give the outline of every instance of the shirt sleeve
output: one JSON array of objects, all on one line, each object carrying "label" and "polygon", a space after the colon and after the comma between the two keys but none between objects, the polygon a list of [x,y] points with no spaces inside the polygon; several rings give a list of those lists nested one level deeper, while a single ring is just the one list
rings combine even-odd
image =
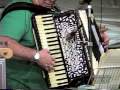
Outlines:
[{"label": "shirt sleeve", "polygon": [[26,14],[25,10],[17,10],[15,11],[10,12],[1,20],[0,27],[0,35],[8,36],[9,37],[16,40],[17,41],[18,41],[23,37],[26,32],[25,28],[26,30]]}]

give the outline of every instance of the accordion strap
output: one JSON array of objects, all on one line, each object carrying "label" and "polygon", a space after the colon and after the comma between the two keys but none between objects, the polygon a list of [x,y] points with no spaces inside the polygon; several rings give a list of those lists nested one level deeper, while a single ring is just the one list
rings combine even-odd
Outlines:
[{"label": "accordion strap", "polygon": [[28,10],[32,12],[43,14],[48,12],[51,11],[49,8],[47,8],[40,6],[35,5],[31,3],[23,2],[15,2],[17,3],[13,3],[7,6],[4,10],[1,16],[0,20],[8,13],[15,10]]}]

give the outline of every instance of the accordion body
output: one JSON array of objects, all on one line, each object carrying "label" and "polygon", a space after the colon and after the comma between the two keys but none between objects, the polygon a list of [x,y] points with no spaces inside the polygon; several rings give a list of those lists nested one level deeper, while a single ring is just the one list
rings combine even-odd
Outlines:
[{"label": "accordion body", "polygon": [[46,78],[47,78],[47,82],[50,88],[68,87],[70,86],[75,87],[79,85],[85,84],[89,84],[88,83],[91,73],[91,68],[90,58],[87,45],[86,46],[87,37],[86,33],[85,33],[83,25],[79,15],[78,11],[72,10],[61,13],[55,15],[51,14],[41,15],[34,15],[32,20],[33,20],[34,31],[37,42],[36,42],[39,48],[45,48],[49,49],[50,52],[53,57],[54,59],[55,57],[55,67],[54,65],[55,70],[53,72],[47,73]]}]

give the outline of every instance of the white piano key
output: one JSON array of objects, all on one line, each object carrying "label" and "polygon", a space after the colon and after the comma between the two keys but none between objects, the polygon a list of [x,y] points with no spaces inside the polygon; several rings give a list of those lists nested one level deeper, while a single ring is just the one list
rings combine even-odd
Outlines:
[{"label": "white piano key", "polygon": [[50,29],[48,30],[44,30],[45,33],[56,32],[56,29]]},{"label": "white piano key", "polygon": [[58,82],[56,83],[65,83],[66,82],[67,84],[68,80],[67,78],[65,79],[56,81]]},{"label": "white piano key", "polygon": [[55,65],[61,65],[65,63],[62,62],[58,62],[60,63],[55,63]]},{"label": "white piano key", "polygon": [[57,59],[55,59],[55,62],[61,62],[59,61],[63,62],[63,59],[61,58]]},{"label": "white piano key", "polygon": [[63,66],[59,66],[54,68],[56,70],[61,70],[66,68]]},{"label": "white piano key", "polygon": [[60,84],[64,83],[68,83],[68,80],[66,79],[58,81],[54,80],[50,80],[51,82],[51,84],[55,84],[59,85],[60,82]]},{"label": "white piano key", "polygon": [[55,28],[55,25],[53,24],[47,25],[43,25],[45,24],[41,21],[43,20],[39,20],[39,22],[37,19],[37,26],[40,30],[42,27],[43,30],[53,28]]},{"label": "white piano key", "polygon": [[55,25],[53,24],[51,25],[46,25],[44,28],[44,29],[55,28]]},{"label": "white piano key", "polygon": [[53,32],[54,33],[45,33],[46,35],[46,37],[55,37],[53,36],[54,34],[56,39],[58,35],[58,34]]},{"label": "white piano key", "polygon": [[53,15],[51,14],[47,14],[49,15],[42,15],[40,16],[44,19],[53,18]]},{"label": "white piano key", "polygon": [[45,23],[43,23],[41,18],[36,20],[37,26],[41,26],[44,27],[43,24]]},{"label": "white piano key", "polygon": [[[49,79],[51,83],[59,83],[68,82],[67,76],[66,75],[62,75],[60,76],[48,77],[51,79]],[[59,79],[61,80],[58,80]]]},{"label": "white piano key", "polygon": [[60,46],[58,45],[54,45],[56,46],[49,46],[50,49],[60,48]]},{"label": "white piano key", "polygon": [[[57,82],[67,79],[67,78],[66,74],[62,74],[64,75],[54,76],[50,75],[50,77],[49,77],[52,82],[55,81]],[[61,80],[58,80],[59,79]]]},{"label": "white piano key", "polygon": [[66,71],[64,70],[60,71],[58,71],[54,72],[55,76],[57,74],[66,73]]},{"label": "white piano key", "polygon": [[65,74],[60,75],[56,75],[56,72],[51,72],[50,71],[49,76],[51,80],[55,80],[60,79],[67,78],[67,75]]},{"label": "white piano key", "polygon": [[39,21],[37,21],[38,24],[37,25],[40,29],[41,26],[45,29],[43,30],[51,28],[55,28],[55,25],[53,24],[47,25],[43,25],[45,24]]},{"label": "white piano key", "polygon": [[[59,74],[65,73],[65,70],[61,70],[63,71],[56,71],[58,72],[52,71],[54,72],[49,72],[49,77],[51,80],[51,78],[58,79],[56,77],[58,73]],[[64,75],[64,78],[67,78],[67,75],[66,74],[62,74]],[[63,76],[61,77],[57,76],[59,77],[59,79],[63,78]],[[55,78],[54,78],[54,77],[55,77]]]},{"label": "white piano key", "polygon": [[59,50],[49,51],[52,53],[58,53],[62,51],[58,49]]},{"label": "white piano key", "polygon": [[54,59],[55,57],[55,62],[56,61],[59,61],[61,59],[56,59],[56,58],[61,57],[62,57],[61,53],[60,53],[56,55],[52,54],[54,55],[52,55]]},{"label": "white piano key", "polygon": [[56,38],[50,38],[52,39],[47,39],[47,41],[54,41],[59,39]]},{"label": "white piano key", "polygon": [[51,88],[54,88],[59,86],[56,84],[51,84]]},{"label": "white piano key", "polygon": [[59,85],[57,84],[52,84],[51,87],[57,87],[61,86],[68,85],[68,83],[64,83]]},{"label": "white piano key", "polygon": [[[53,23],[54,25],[54,21],[50,20],[52,21],[48,21],[44,22],[44,24],[48,24]],[[44,20],[43,19],[43,21],[44,21]]]},{"label": "white piano key", "polygon": [[49,42],[48,45],[53,45],[58,44],[59,46],[59,42],[55,41],[57,42]]},{"label": "white piano key", "polygon": [[[44,33],[48,36],[45,37],[48,37],[47,39],[52,39],[50,38],[49,37],[51,37],[56,38],[58,42],[58,36],[56,32],[50,32],[48,33]],[[52,36],[55,35],[56,34],[56,36]]]}]

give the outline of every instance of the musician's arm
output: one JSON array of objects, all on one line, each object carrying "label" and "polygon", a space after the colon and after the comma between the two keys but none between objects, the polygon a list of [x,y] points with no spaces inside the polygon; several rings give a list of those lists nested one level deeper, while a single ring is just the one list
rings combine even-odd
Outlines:
[{"label": "musician's arm", "polygon": [[[26,43],[28,44],[27,46],[26,44],[24,45],[20,43],[22,39],[26,39],[23,37],[27,34],[25,33],[29,33],[31,37],[29,38],[31,39],[29,39],[32,44],[31,43],[31,46],[35,46],[33,44],[34,43],[32,37],[32,33],[30,33],[30,25],[32,25],[28,22],[32,21],[27,17],[30,17],[30,12],[22,10],[17,10],[19,11],[15,12],[14,11],[9,13],[1,20],[0,27],[0,40],[4,41],[2,42],[7,42],[8,46],[9,49],[10,47],[13,51],[13,57],[16,58],[23,60],[32,61],[34,54],[35,56],[36,50],[33,48],[29,48],[28,46],[29,44],[27,41],[29,40],[27,39]],[[39,51],[39,53],[41,57],[39,61],[36,63],[42,67],[47,70],[45,66],[47,64],[49,64],[53,66],[52,64],[53,64],[52,58],[48,52],[49,51],[47,51],[43,49],[44,50]],[[18,21],[19,23],[16,22]],[[17,21],[14,21],[15,20]]]},{"label": "musician's arm", "polygon": [[[18,58],[16,59],[24,60],[33,61],[33,56],[35,55],[36,51],[37,50],[27,47],[26,47],[20,44],[14,40],[6,36],[0,36],[0,40],[2,40],[2,41],[7,43],[7,47],[11,48],[13,51],[13,56],[14,54],[13,58]],[[42,49],[44,50],[39,51],[39,53],[41,57],[39,61],[37,62],[38,64],[39,65],[46,70],[47,70],[50,71],[48,70],[50,69],[46,68],[46,64],[53,66],[54,62],[53,63],[53,59],[50,55],[48,51],[49,50]],[[51,69],[53,69],[52,66]]]},{"label": "musician's arm", "polygon": [[102,43],[105,49],[107,49],[109,44],[109,40],[110,40],[107,30],[108,30],[106,26],[101,24],[99,25],[97,24],[94,16],[92,12],[92,14],[91,17],[94,22],[95,20],[95,26],[96,24],[98,28],[103,42]]},{"label": "musician's arm", "polygon": [[26,47],[20,44],[16,41],[10,38],[11,37],[4,36],[0,36],[0,40],[2,40],[2,41],[7,43],[7,47],[12,49],[14,54],[14,59],[15,57],[18,58],[28,60],[32,60],[33,59],[33,55],[34,55],[36,51],[34,49]]}]

